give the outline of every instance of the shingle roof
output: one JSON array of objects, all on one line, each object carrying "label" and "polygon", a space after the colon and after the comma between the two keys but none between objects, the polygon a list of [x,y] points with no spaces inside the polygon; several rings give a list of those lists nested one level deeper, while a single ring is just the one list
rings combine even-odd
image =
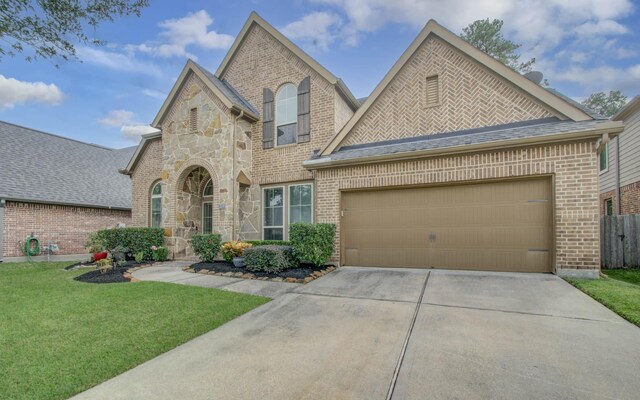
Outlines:
[{"label": "shingle roof", "polygon": [[131,183],[129,177],[118,173],[118,168],[125,166],[135,151],[135,146],[121,149],[110,149],[0,121],[0,198],[15,200],[96,207],[127,209],[131,209]]},{"label": "shingle roof", "polygon": [[608,118],[599,114],[593,110],[578,102],[560,92],[555,89],[551,88],[544,88],[548,91],[559,97],[570,104],[577,108],[581,110],[591,117],[597,120],[604,120]]},{"label": "shingle roof", "polygon": [[233,103],[242,108],[256,115],[259,115],[259,112],[252,106],[250,102],[245,99],[240,94],[230,83],[225,80],[221,80],[212,73],[206,69],[195,62],[193,62],[212,83]]},{"label": "shingle roof", "polygon": [[576,122],[572,121],[560,121],[556,117],[489,127],[437,134],[426,135],[404,139],[349,146],[344,146],[328,156],[319,158],[313,161],[327,161],[346,160],[426,150],[494,142],[540,136],[557,134],[592,129],[596,127],[598,121],[592,120]]}]

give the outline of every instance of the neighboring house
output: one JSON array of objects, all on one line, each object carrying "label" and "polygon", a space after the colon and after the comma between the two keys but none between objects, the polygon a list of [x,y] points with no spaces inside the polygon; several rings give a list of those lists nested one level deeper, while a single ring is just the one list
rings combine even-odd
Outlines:
[{"label": "neighboring house", "polygon": [[25,239],[32,234],[39,240],[42,247],[51,243],[57,244],[59,251],[55,254],[59,257],[74,258],[78,255],[86,256],[87,252],[83,247],[89,233],[103,228],[114,227],[118,224],[129,224],[131,220],[131,181],[117,172],[118,168],[126,164],[133,154],[135,147],[115,150],[54,135],[0,121],[0,250],[0,260],[9,261],[22,258]]},{"label": "neighboring house", "polygon": [[610,119],[624,122],[625,127],[623,132],[618,137],[614,138],[606,144],[605,149],[600,155],[599,167],[600,171],[600,215],[640,214],[640,95],[633,99]]},{"label": "neighboring house", "polygon": [[124,172],[133,178],[133,224],[163,226],[168,243],[176,258],[190,256],[189,238],[195,233],[219,232],[225,239],[288,239],[288,225],[294,222],[330,222],[338,226],[332,260],[343,265],[551,272],[596,277],[599,271],[598,184],[598,144],[622,131],[621,122],[597,120],[573,102],[545,89],[482,52],[431,20],[370,95],[360,103],[340,80],[253,12],[214,75],[189,60],[152,124],[162,132],[145,136]]}]

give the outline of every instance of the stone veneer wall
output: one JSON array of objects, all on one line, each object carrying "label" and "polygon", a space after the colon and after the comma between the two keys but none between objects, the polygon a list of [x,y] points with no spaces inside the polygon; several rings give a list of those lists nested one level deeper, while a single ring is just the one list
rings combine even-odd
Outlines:
[{"label": "stone veneer wall", "polygon": [[51,243],[57,243],[60,250],[56,255],[63,255],[86,254],[84,246],[89,234],[98,230],[115,227],[119,222],[127,225],[131,224],[131,211],[45,204],[7,201],[4,214],[4,236],[2,253],[4,257],[19,257],[23,256],[19,242],[24,244],[25,238],[33,233],[40,241],[41,246]]},{"label": "stone veneer wall", "polygon": [[149,211],[150,213],[150,196],[152,187],[161,178],[162,168],[162,141],[160,137],[149,142],[134,169],[131,176],[132,188],[132,226],[143,227],[149,226],[150,222]]},{"label": "stone veneer wall", "polygon": [[332,261],[340,261],[340,191],[349,189],[431,184],[545,175],[552,175],[555,192],[555,221],[556,269],[599,269],[599,255],[598,159],[595,152],[595,142],[578,142],[576,143],[544,145],[528,148],[393,162],[318,170],[316,174],[316,215],[319,222],[335,223],[338,227]]},{"label": "stone veneer wall", "polygon": [[[437,37],[431,36],[421,46],[380,96],[375,101],[341,144],[343,146],[474,128],[542,118],[553,116],[552,112],[503,79],[463,54]],[[439,106],[426,107],[426,77],[437,74],[439,82]]]},{"label": "stone veneer wall", "polygon": [[[240,193],[236,177],[241,170],[247,175],[251,176],[251,150],[250,135],[245,134],[250,130],[250,124],[242,120],[236,122],[236,118],[230,111],[207,87],[197,76],[191,74],[165,118],[162,137],[163,149],[161,178],[165,185],[163,192],[163,223],[167,237],[167,243],[177,256],[190,255],[188,241],[194,230],[184,225],[185,221],[192,221],[193,216],[186,215],[187,210],[182,203],[186,179],[192,172],[200,167],[204,169],[212,179],[214,188],[213,203],[214,218],[213,225],[215,233],[220,233],[224,240],[231,240],[235,233],[239,235],[240,220],[237,216]],[[193,133],[189,127],[189,116],[191,108],[197,108],[198,116],[197,128]],[[237,162],[234,166],[234,151]]]}]

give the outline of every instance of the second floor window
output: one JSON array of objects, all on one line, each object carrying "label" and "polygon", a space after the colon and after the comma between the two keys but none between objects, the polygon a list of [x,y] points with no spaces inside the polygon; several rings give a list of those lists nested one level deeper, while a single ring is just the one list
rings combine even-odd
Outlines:
[{"label": "second floor window", "polygon": [[277,136],[276,141],[277,146],[296,143],[297,131],[297,88],[294,84],[288,83],[280,88],[276,95],[276,132]]}]

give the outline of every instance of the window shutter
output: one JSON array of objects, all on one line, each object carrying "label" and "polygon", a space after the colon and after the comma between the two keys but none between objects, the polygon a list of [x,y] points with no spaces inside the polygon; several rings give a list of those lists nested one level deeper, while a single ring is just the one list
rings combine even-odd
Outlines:
[{"label": "window shutter", "polygon": [[426,106],[431,107],[439,105],[439,93],[438,76],[434,75],[426,78]]},{"label": "window shutter", "polygon": [[268,149],[273,148],[274,144],[274,132],[275,128],[274,123],[274,96],[273,91],[265,87],[263,90],[263,149]]},{"label": "window shutter", "polygon": [[297,104],[297,110],[298,114],[297,119],[297,135],[298,133],[297,143],[310,142],[310,77],[308,76],[300,82],[298,87]]}]

